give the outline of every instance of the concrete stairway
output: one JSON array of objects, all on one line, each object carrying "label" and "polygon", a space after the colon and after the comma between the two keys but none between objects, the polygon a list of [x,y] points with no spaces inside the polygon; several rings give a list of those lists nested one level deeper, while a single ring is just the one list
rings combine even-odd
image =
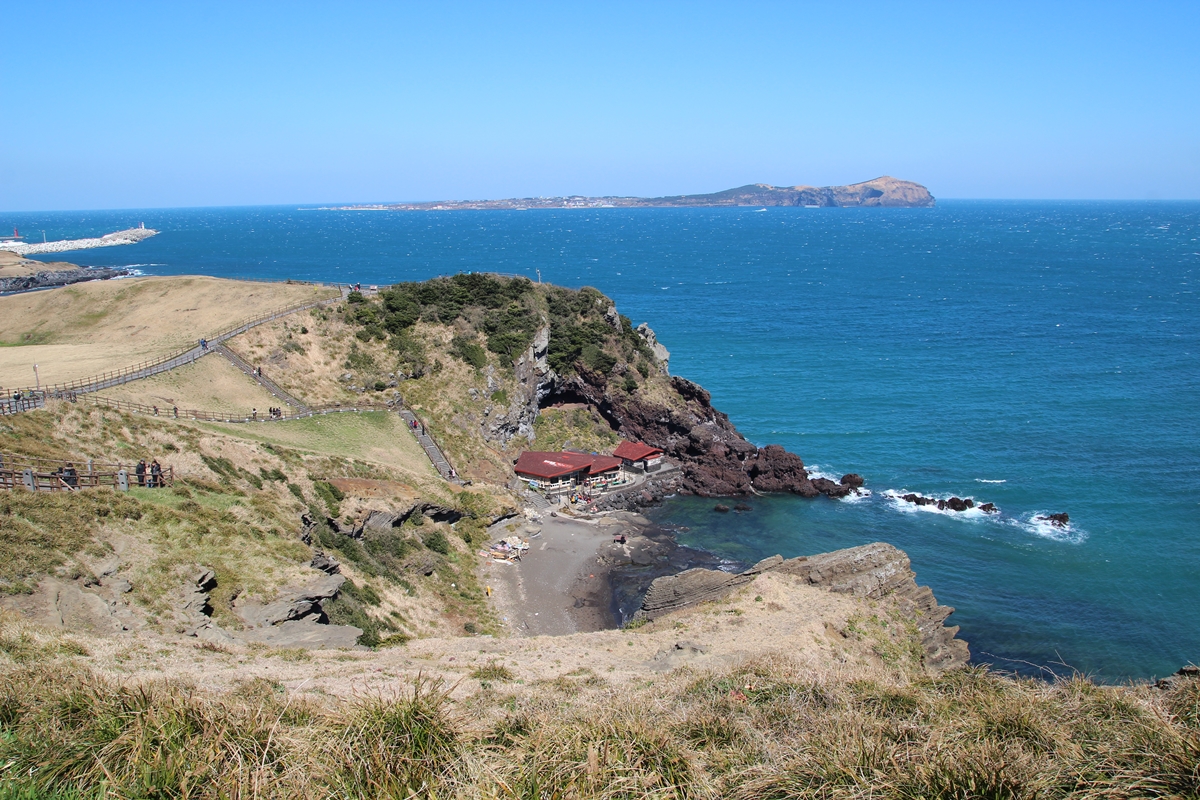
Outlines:
[{"label": "concrete stairway", "polygon": [[297,413],[307,413],[310,409],[303,402],[286,392],[267,377],[257,374],[255,368],[223,344],[215,344],[210,347],[225,357],[235,366],[245,374],[249,376],[286,404],[295,409]]},{"label": "concrete stairway", "polygon": [[451,466],[440,449],[434,441],[424,430],[423,426],[416,428],[412,427],[414,422],[420,423],[412,412],[408,410],[402,410],[398,413],[405,421],[408,428],[418,440],[431,462],[444,479],[460,482],[457,478],[451,478]]}]

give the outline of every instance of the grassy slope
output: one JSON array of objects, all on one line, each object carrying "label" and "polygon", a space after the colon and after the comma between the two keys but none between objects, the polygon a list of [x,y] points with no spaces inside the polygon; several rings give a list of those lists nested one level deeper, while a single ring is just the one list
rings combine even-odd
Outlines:
[{"label": "grassy slope", "polygon": [[254,408],[264,415],[269,407],[285,405],[219,354],[213,354],[188,365],[142,380],[107,389],[102,394],[104,398],[159,406],[165,414],[174,405],[183,410],[192,409],[248,416]]},{"label": "grassy slope", "polygon": [[[64,403],[45,411],[0,419],[0,450],[42,457],[134,463],[140,457],[155,457],[174,468],[179,481],[174,490],[133,490],[123,497],[104,491],[72,496],[5,493],[0,511],[0,590],[11,595],[29,592],[45,573],[69,579],[89,576],[93,564],[115,550],[122,554],[122,576],[134,584],[137,603],[152,622],[166,625],[167,598],[182,583],[175,568],[193,564],[215,568],[222,591],[213,595],[217,622],[237,627],[227,602],[232,595],[248,594],[270,601],[282,586],[311,579],[311,548],[297,540],[301,512],[360,519],[372,510],[402,508],[419,497],[485,514],[497,504],[488,495],[456,492],[438,479],[394,414],[334,415],[311,420],[243,426],[209,426]],[[490,628],[490,617],[475,577],[470,535],[478,535],[482,522],[467,518],[454,526],[430,523],[406,536],[408,557],[382,562],[351,540],[323,529],[315,544],[344,562],[346,575],[366,592],[363,603],[354,602],[352,587],[342,609],[347,621],[406,637],[460,632],[468,621],[480,629]],[[388,496],[345,494],[339,502],[320,486],[326,481],[345,477],[388,480],[396,487]],[[441,565],[432,577],[406,572],[413,559]],[[386,437],[398,442],[382,463],[372,460]],[[441,534],[445,552],[430,552],[423,542],[435,532]]]},{"label": "grassy slope", "polygon": [[273,308],[337,295],[333,290],[305,285],[243,282],[193,276],[165,278],[142,278],[87,283],[0,298],[0,343],[11,346],[0,347],[0,386],[24,386],[33,384],[32,364],[38,363],[43,383],[61,382],[127,366],[182,349],[230,323],[249,318]]}]

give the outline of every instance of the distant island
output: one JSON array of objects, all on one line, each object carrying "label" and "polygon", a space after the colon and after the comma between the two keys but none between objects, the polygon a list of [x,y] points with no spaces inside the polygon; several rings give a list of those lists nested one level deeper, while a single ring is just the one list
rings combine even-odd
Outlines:
[{"label": "distant island", "polygon": [[752,184],[711,194],[669,196],[652,198],[607,196],[603,197],[571,196],[563,197],[511,198],[507,199],[347,205],[335,210],[504,210],[586,208],[705,207],[876,207],[925,208],[935,206],[935,200],[926,187],[917,183],[884,176],[865,182],[842,186],[815,187],[811,186],[778,187],[766,184]]}]

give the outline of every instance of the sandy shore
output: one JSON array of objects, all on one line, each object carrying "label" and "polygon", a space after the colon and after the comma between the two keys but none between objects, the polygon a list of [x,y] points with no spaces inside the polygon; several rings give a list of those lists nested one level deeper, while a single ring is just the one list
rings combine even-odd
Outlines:
[{"label": "sandy shore", "polygon": [[515,534],[529,540],[530,548],[519,563],[513,564],[486,563],[482,569],[483,580],[491,587],[495,604],[503,623],[513,636],[558,635],[597,631],[615,627],[616,622],[610,609],[611,597],[609,574],[615,563],[622,561],[622,546],[613,542],[615,533],[634,534],[644,519],[631,514],[614,514],[587,521],[561,516],[544,516],[539,522],[511,521],[497,526],[491,533],[494,540]]}]

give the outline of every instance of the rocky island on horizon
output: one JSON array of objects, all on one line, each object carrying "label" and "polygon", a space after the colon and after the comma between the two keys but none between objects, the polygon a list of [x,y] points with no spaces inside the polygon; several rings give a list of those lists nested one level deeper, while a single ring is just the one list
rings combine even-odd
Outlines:
[{"label": "rocky island on horizon", "polygon": [[923,184],[883,176],[872,180],[849,185],[818,187],[803,185],[780,187],[759,183],[707,194],[667,196],[650,198],[613,196],[592,197],[584,196],[548,197],[368,204],[342,205],[335,210],[509,210],[587,208],[712,207],[875,207],[926,208],[935,206],[935,199]]}]

